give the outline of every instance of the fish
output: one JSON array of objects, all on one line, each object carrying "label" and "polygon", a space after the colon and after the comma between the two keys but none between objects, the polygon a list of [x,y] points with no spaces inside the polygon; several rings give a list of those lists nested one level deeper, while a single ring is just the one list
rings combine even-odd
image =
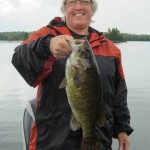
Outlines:
[{"label": "fish", "polygon": [[81,146],[80,150],[101,150],[101,145],[96,135],[96,126],[100,127],[104,125],[106,120],[103,101],[103,91],[100,71],[91,47],[87,39],[75,39],[74,41],[70,42],[69,43],[69,44],[72,49],[72,51],[66,62],[65,73],[65,78],[60,85],[60,89],[65,87],[68,100],[68,102],[71,108],[72,114],[70,121],[70,126],[71,130],[75,131],[81,128],[82,128],[83,135],[82,133],[82,139]]}]

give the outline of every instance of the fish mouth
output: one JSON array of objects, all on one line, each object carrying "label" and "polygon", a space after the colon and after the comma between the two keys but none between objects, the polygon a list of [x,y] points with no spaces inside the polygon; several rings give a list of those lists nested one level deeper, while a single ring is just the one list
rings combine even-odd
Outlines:
[{"label": "fish mouth", "polygon": [[85,43],[86,38],[82,38],[84,39],[76,39],[73,41],[68,41],[69,46],[73,49],[73,48],[78,47],[81,45],[83,45],[84,41]]},{"label": "fish mouth", "polygon": [[76,44],[81,44],[85,42],[85,39],[75,39],[74,42]]}]

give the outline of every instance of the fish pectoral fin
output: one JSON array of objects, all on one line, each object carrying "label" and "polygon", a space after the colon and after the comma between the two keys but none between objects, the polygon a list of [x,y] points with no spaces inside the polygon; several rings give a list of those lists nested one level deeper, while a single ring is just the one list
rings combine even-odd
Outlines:
[{"label": "fish pectoral fin", "polygon": [[75,131],[81,128],[81,124],[80,123],[73,114],[70,121],[70,126],[71,130]]},{"label": "fish pectoral fin", "polygon": [[81,85],[82,84],[80,75],[77,74],[73,76],[73,78],[74,84],[76,88],[79,88]]},{"label": "fish pectoral fin", "polygon": [[100,127],[104,126],[106,119],[104,111],[103,113],[100,113],[99,117],[98,115],[97,123],[99,127]]},{"label": "fish pectoral fin", "polygon": [[82,63],[81,63],[84,70],[85,72],[89,67],[90,69],[90,63],[88,59],[84,60],[86,59],[82,60]]},{"label": "fish pectoral fin", "polygon": [[59,87],[59,89],[61,89],[67,86],[67,82],[66,78],[64,78],[61,83]]}]

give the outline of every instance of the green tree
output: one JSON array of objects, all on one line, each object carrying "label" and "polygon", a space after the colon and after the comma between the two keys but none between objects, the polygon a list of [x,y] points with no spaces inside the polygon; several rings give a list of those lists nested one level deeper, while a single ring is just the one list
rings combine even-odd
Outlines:
[{"label": "green tree", "polygon": [[28,38],[29,34],[31,34],[31,32],[18,31],[16,32],[0,32],[0,40],[16,41],[20,40],[24,40]]},{"label": "green tree", "polygon": [[105,36],[110,40],[114,42],[122,42],[126,41],[124,35],[116,28],[111,28],[113,29],[108,28],[108,32],[105,33]]}]

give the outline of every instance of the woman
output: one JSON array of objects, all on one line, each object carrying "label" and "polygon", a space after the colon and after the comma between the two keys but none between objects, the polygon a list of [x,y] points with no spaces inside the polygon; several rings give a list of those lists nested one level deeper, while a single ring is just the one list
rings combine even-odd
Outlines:
[{"label": "woman", "polygon": [[30,141],[29,150],[80,150],[80,148],[82,137],[82,130],[75,131],[71,131],[69,123],[71,111],[67,99],[65,89],[59,89],[59,86],[65,75],[65,65],[67,57],[71,52],[71,49],[67,42],[79,38],[87,37],[89,41],[101,72],[102,83],[103,87],[103,98],[106,117],[107,120],[104,127],[97,127],[96,132],[98,140],[102,143],[101,146],[102,150],[111,150],[112,137],[119,139],[119,150],[129,150],[129,140],[128,135],[132,133],[133,130],[130,126],[130,114],[127,105],[127,90],[122,67],[120,50],[98,31],[89,26],[93,15],[96,12],[97,6],[96,0],[63,0],[62,3],[61,9],[65,17],[61,18],[57,17],[51,21],[48,25],[31,34],[29,38],[16,48],[12,60],[13,64],[28,84],[34,87],[38,86],[36,101],[36,107],[35,122],[32,127],[32,131]]}]

